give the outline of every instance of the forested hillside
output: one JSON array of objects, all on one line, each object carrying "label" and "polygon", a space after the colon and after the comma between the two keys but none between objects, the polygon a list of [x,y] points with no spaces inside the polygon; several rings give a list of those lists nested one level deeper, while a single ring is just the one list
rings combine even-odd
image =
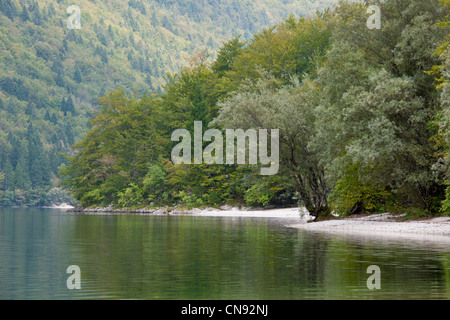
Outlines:
[{"label": "forested hillside", "polygon": [[[407,212],[413,215],[449,214],[450,203],[448,71],[449,65],[448,46],[449,0],[387,0],[358,3],[343,1],[334,10],[325,10],[306,18],[291,17],[256,34],[249,41],[236,37],[222,45],[213,62],[202,52],[191,58],[189,65],[169,77],[163,94],[134,97],[121,90],[115,90],[100,99],[100,110],[91,121],[92,129],[74,147],[79,153],[69,158],[70,165],[62,169],[63,183],[84,206],[139,207],[157,205],[181,205],[189,207],[233,203],[250,205],[287,204],[298,201],[316,216],[334,211],[341,214],[376,212]],[[258,166],[245,165],[175,164],[171,162],[171,134],[178,128],[188,129],[192,136],[195,121],[202,121],[203,129],[280,129],[280,172],[275,176],[261,176]],[[366,11],[370,4],[377,4],[381,10],[380,28],[369,28],[367,22],[371,14]]]},{"label": "forested hillside", "polygon": [[[139,97],[145,92],[161,93],[166,73],[178,72],[195,52],[207,49],[213,60],[216,51],[221,44],[236,35],[241,35],[243,40],[251,38],[253,34],[291,14],[298,16],[306,15],[335,2],[331,0],[255,0],[225,0],[221,1],[193,0],[81,0],[77,1],[25,0],[0,0],[0,205],[41,205],[68,201],[68,196],[57,187],[57,169],[65,162],[63,154],[72,154],[71,145],[82,137],[88,130],[87,121],[93,116],[98,104],[98,98],[117,88],[122,88],[127,94]],[[81,9],[81,29],[71,29],[67,28],[68,7],[75,4]]]}]

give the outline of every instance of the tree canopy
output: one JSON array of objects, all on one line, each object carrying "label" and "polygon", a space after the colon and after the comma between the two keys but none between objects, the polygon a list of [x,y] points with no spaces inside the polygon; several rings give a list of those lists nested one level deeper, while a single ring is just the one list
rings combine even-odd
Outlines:
[{"label": "tree canopy", "polygon": [[[125,207],[157,205],[184,205],[188,207],[229,203],[252,205],[285,205],[300,202],[316,216],[333,211],[340,214],[387,211],[418,212],[429,215],[449,212],[448,132],[448,1],[387,0],[359,3],[340,1],[336,8],[324,10],[306,18],[288,17],[282,22],[255,34],[249,41],[236,36],[222,45],[213,61],[209,59],[206,50],[194,55],[180,72],[168,75],[163,94],[129,98],[123,91],[114,91],[99,100],[102,106],[91,122],[92,127],[82,141],[74,146],[78,153],[68,157],[69,166],[63,169],[64,184],[84,206],[113,205]],[[280,129],[280,172],[274,176],[261,176],[256,165],[177,165],[171,162],[170,153],[173,146],[169,137],[175,129],[181,128],[193,133],[195,121],[202,121],[203,129]],[[380,6],[382,14],[381,29],[369,29],[366,24],[368,18],[367,7],[372,4]]]}]

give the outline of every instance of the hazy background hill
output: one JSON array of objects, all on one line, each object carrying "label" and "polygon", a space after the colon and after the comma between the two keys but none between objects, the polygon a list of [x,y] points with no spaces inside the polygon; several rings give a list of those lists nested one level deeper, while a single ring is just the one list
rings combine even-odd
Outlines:
[{"label": "hazy background hill", "polygon": [[[98,97],[117,87],[123,88],[129,93],[160,92],[166,73],[177,72],[196,51],[207,48],[212,57],[223,42],[236,35],[242,35],[242,39],[248,39],[263,28],[275,24],[291,14],[296,16],[307,15],[337,2],[333,0],[134,0],[79,0],[75,1],[27,0],[0,0],[0,205],[41,205],[67,201],[67,196],[56,187],[58,167],[65,161],[61,153],[70,153],[70,146],[87,131],[87,124],[94,112]],[[67,8],[71,5],[77,5],[81,11],[81,29],[69,30],[67,26]]]}]

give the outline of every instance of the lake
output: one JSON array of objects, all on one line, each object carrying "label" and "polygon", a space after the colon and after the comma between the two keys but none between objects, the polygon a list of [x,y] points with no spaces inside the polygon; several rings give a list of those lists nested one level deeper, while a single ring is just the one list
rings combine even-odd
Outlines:
[{"label": "lake", "polygon": [[[295,229],[285,226],[298,221],[269,218],[118,215],[85,215],[66,212],[58,209],[0,209],[0,299],[194,299],[244,300],[353,299],[450,299],[450,247],[448,243],[403,239],[337,235]],[[81,289],[68,290],[67,280],[72,275],[66,272],[70,265],[78,265]],[[367,281],[371,274],[366,272],[371,265],[379,266],[379,289],[368,290]]]}]

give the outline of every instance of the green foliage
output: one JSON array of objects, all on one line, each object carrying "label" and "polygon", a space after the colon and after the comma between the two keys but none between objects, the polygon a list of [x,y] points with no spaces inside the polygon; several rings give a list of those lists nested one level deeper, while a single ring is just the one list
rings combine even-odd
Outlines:
[{"label": "green foliage", "polygon": [[15,195],[14,191],[8,190],[5,191],[3,191],[2,201],[2,205],[6,206],[10,206],[17,202],[18,203],[23,203],[23,199],[22,201],[19,200],[20,190],[17,190],[16,194],[17,194],[16,198]]},{"label": "green foliage", "polygon": [[[83,140],[73,146],[81,152],[67,158],[71,165],[62,168],[59,173],[66,178],[62,184],[74,193],[75,197],[80,199],[82,205],[95,205],[117,203],[120,199],[120,206],[130,202],[129,197],[135,197],[135,189],[129,187],[131,183],[140,183],[147,172],[148,164],[157,159],[164,147],[165,139],[159,135],[160,119],[151,116],[158,111],[158,99],[154,96],[145,96],[138,101],[134,98],[128,98],[123,90],[117,90],[99,99],[100,109],[90,123],[92,128]],[[123,192],[120,196],[117,191]]]},{"label": "green foliage", "polygon": [[392,195],[384,186],[378,184],[374,180],[363,183],[359,180],[362,175],[366,180],[367,174],[362,173],[360,165],[354,164],[350,164],[345,170],[345,172],[340,180],[336,183],[335,187],[330,195],[330,204],[332,208],[337,214],[344,215],[359,213],[371,213],[378,211]]},{"label": "green foliage", "polygon": [[282,85],[282,81],[270,74],[263,73],[253,82],[245,83],[227,100],[219,104],[220,110],[219,115],[214,122],[226,128],[236,129],[241,128],[245,130],[250,128],[259,129],[275,128],[279,129],[280,141],[280,159],[283,169],[280,174],[294,180],[295,190],[299,193],[304,205],[315,214],[327,207],[327,191],[324,178],[324,169],[319,164],[319,160],[316,153],[312,152],[308,145],[315,133],[315,123],[314,104],[317,97],[315,93],[316,89],[311,81],[306,80],[302,83],[295,80],[293,85]]},{"label": "green foliage", "polygon": [[[395,209],[433,214],[441,204],[441,212],[448,212],[449,190],[445,201],[443,183],[448,180],[449,113],[448,108],[448,56],[441,42],[449,37],[443,27],[449,11],[437,1],[406,0],[401,2],[389,0],[379,3],[383,17],[381,30],[367,29],[367,8],[364,4],[342,1],[334,10],[324,10],[312,17],[296,19],[292,16],[253,35],[235,36],[224,42],[212,62],[207,50],[196,51],[178,73],[167,73],[165,85],[159,95],[127,94],[127,88],[113,91],[99,100],[100,105],[84,138],[73,147],[77,153],[67,156],[68,166],[62,168],[63,183],[84,206],[111,205],[126,207],[153,205],[180,205],[188,207],[234,203],[264,206],[295,201],[295,194],[314,215],[329,211],[329,203],[336,212],[347,214]],[[176,129],[185,129],[192,133],[194,121],[201,121],[204,129],[280,129],[280,170],[276,178],[261,177],[257,166],[175,165],[170,161],[171,133]],[[117,42],[121,33],[113,27],[105,31],[97,24],[98,48],[95,52],[100,64],[112,63],[120,55],[131,64],[137,79],[147,66],[140,53],[152,51],[133,33],[126,33],[123,41],[134,48],[111,55],[104,45]],[[69,66],[56,59],[52,66],[53,82],[83,83],[89,75],[89,64],[79,62],[71,70],[72,80],[62,75]],[[34,94],[29,81],[14,73],[0,82],[6,92],[24,99]],[[129,8],[123,15],[132,30],[139,30],[139,15],[150,8],[145,1],[129,1]],[[180,3],[175,1],[162,6],[185,14],[201,24],[202,20],[195,12],[201,4],[210,6],[206,1]],[[46,154],[36,152],[39,140],[30,138],[28,154],[19,154],[9,159],[12,167],[25,164]],[[155,15],[151,25],[177,37],[184,33],[168,15]],[[72,119],[81,116],[80,108],[71,108],[68,94],[60,114]],[[26,177],[14,176],[21,185],[45,183],[33,173]],[[41,43],[35,48],[43,60],[53,55],[52,49]],[[10,153],[15,144],[0,135],[0,148]],[[21,108],[31,116],[39,110],[37,106],[22,104]],[[146,77],[144,85],[160,83],[158,77]],[[40,117],[52,122],[52,111]],[[80,127],[71,126],[73,131],[80,132]],[[258,1],[262,6],[272,2]],[[216,13],[214,17],[225,23]]]},{"label": "green foliage", "polygon": [[442,203],[441,213],[447,216],[450,216],[450,185],[446,190],[446,198]]},{"label": "green foliage", "polygon": [[244,198],[248,206],[260,206],[264,207],[268,205],[275,195],[277,190],[274,188],[270,188],[264,183],[255,184],[245,191]]},{"label": "green foliage", "polygon": [[[423,209],[431,207],[439,188],[431,172],[436,160],[430,140],[436,132],[429,124],[440,108],[436,89],[431,85],[432,79],[422,71],[439,61],[433,53],[445,33],[436,26],[436,22],[445,16],[437,1],[422,2],[410,0],[397,7],[393,0],[380,3],[382,12],[390,12],[383,16],[382,30],[374,32],[361,23],[367,19],[364,7],[347,3],[337,9],[336,31],[324,65],[319,69],[317,83],[321,91],[321,99],[318,110],[321,114],[318,118],[319,131],[312,144],[315,150],[319,150],[322,162],[326,166],[330,187],[334,188],[346,164],[359,163],[365,171],[366,180],[390,190],[400,197],[404,205],[412,205]],[[350,30],[359,36],[347,36]]]},{"label": "green foliage", "polygon": [[404,219],[407,220],[415,219],[420,218],[424,218],[428,216],[427,211],[422,209],[413,207],[411,208],[406,208],[404,209],[406,213]]},{"label": "green foliage", "polygon": [[184,191],[180,191],[177,196],[180,200],[179,204],[180,203],[183,207],[184,206],[190,209],[191,209],[195,207],[202,207],[204,203],[202,199],[192,194],[188,194]]},{"label": "green foliage", "polygon": [[[437,49],[435,53],[442,59],[442,64],[433,66],[431,74],[439,77],[437,80],[437,88],[440,89],[440,100],[443,110],[439,112],[434,123],[438,128],[438,133],[434,136],[432,141],[436,145],[436,149],[440,151],[436,156],[440,158],[436,165],[437,171],[441,173],[441,181],[442,185],[446,186],[445,198],[442,203],[441,214],[450,215],[450,158],[450,85],[449,81],[450,77],[450,56],[449,52],[450,36],[447,32],[447,36],[445,40]],[[450,12],[438,24],[442,29],[447,30],[450,26]],[[446,10],[450,9],[450,1],[446,0],[440,0]]]},{"label": "green foliage", "polygon": [[119,192],[118,194],[118,198],[117,203],[120,207],[125,208],[132,208],[136,206],[142,205],[143,201],[143,198],[142,191],[139,187],[139,186],[134,183],[130,183],[130,184],[123,192]]},{"label": "green foliage", "polygon": [[162,203],[167,200],[168,195],[167,194],[167,177],[166,179],[167,174],[163,166],[158,164],[154,164],[149,166],[148,171],[143,181],[143,188],[147,197],[148,201],[151,202]]},{"label": "green foliage", "polygon": [[5,174],[1,172],[0,173],[0,191],[1,189],[0,194],[0,202],[2,201],[3,193],[4,193],[2,189],[3,189],[3,186],[5,178]]},{"label": "green foliage", "polygon": [[[291,4],[280,1],[241,1],[212,3],[208,1],[180,0],[166,2],[162,1],[122,0],[115,1],[112,7],[110,2],[81,0],[75,4],[81,8],[81,30],[70,30],[66,28],[67,10],[69,3],[51,0],[1,0],[0,5],[0,125],[0,167],[7,177],[4,189],[12,192],[16,189],[24,191],[18,197],[21,205],[35,203],[34,194],[40,191],[43,200],[47,193],[58,184],[58,171],[60,166],[68,164],[62,154],[73,155],[72,145],[83,137],[89,129],[88,123],[97,108],[98,98],[120,86],[128,95],[142,96],[150,90],[156,93],[162,93],[166,73],[175,73],[183,67],[186,57],[208,46],[214,52],[224,40],[240,34],[246,39],[254,32],[284,17],[293,9],[299,14],[304,12]],[[33,127],[33,142],[26,130],[30,122]],[[195,116],[202,110],[204,101],[196,104]],[[325,2],[313,1],[308,5],[318,8]],[[118,178],[109,182],[109,188],[113,190]],[[196,96],[200,96],[203,89],[196,86]],[[5,169],[9,161],[13,171]],[[116,197],[105,195],[104,200]],[[207,112],[215,112],[213,107]],[[100,199],[95,196],[89,198]]]},{"label": "green foliage", "polygon": [[58,187],[54,187],[46,195],[48,203],[60,205],[58,204],[64,204],[73,203],[73,199],[72,198],[67,192],[62,189]]},{"label": "green foliage", "polygon": [[325,11],[321,14],[317,15],[313,18],[304,18],[296,19],[292,16],[284,22],[255,34],[251,42],[233,60],[233,68],[228,71],[228,75],[233,81],[238,82],[248,78],[255,79],[259,77],[262,71],[269,72],[285,83],[291,82],[292,77],[302,78],[307,73],[312,77],[317,66],[323,59],[328,48],[331,35],[331,26],[329,22],[332,17],[329,11]]}]

